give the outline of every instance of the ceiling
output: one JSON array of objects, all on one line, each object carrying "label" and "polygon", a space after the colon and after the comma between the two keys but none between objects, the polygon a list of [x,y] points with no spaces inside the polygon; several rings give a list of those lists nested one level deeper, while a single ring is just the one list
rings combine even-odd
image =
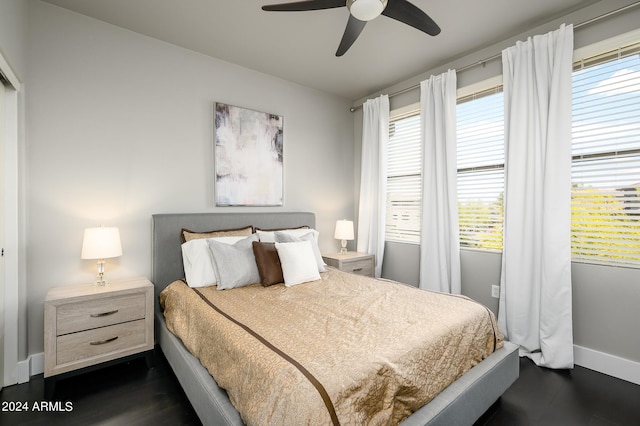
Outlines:
[{"label": "ceiling", "polygon": [[350,50],[343,57],[336,57],[335,53],[343,33],[349,14],[347,8],[302,12],[266,12],[261,10],[261,5],[288,2],[293,0],[120,0],[98,1],[74,0],[42,0],[50,3],[179,46],[303,85],[335,94],[354,101],[467,54],[498,42],[594,2],[589,0],[410,0],[430,15],[443,30],[438,36],[432,37],[397,21],[381,16],[369,22]]}]

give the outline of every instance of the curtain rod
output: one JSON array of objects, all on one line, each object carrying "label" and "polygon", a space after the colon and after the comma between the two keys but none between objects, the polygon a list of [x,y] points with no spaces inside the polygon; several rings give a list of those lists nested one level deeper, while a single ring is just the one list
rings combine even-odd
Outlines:
[{"label": "curtain rod", "polygon": [[[580,28],[607,18],[614,15],[640,5],[640,1],[638,1],[614,10],[574,25],[574,29]],[[503,53],[499,53],[467,65],[456,69],[456,72],[460,72],[481,65],[483,65],[490,61],[500,58]],[[420,87],[420,84],[416,84],[411,86],[389,94],[389,98],[414,90]],[[361,105],[349,108],[352,113],[353,112],[362,107],[362,103]]]}]

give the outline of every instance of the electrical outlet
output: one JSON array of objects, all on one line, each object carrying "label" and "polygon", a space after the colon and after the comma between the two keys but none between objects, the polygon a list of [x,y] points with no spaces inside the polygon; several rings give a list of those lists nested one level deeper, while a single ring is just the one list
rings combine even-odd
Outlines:
[{"label": "electrical outlet", "polygon": [[499,298],[500,296],[500,286],[498,285],[492,285],[491,288],[491,296],[494,298]]}]

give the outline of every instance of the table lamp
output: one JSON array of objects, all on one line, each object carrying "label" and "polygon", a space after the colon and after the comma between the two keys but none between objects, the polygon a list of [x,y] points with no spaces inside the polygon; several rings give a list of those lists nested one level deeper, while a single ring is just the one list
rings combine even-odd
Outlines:
[{"label": "table lamp", "polygon": [[82,259],[98,259],[97,265],[98,267],[98,278],[95,283],[97,286],[103,286],[107,283],[104,279],[105,263],[105,259],[118,257],[122,255],[122,251],[119,230],[117,227],[104,227],[86,228],[84,234],[81,256]]},{"label": "table lamp", "polygon": [[341,240],[341,247],[340,254],[345,255],[347,252],[347,240],[354,240],[354,228],[353,221],[343,220],[338,220],[336,223],[334,238]]}]

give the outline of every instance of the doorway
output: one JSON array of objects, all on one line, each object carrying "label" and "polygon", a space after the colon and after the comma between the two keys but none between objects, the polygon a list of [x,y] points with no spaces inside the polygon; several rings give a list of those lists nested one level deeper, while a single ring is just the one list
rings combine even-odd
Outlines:
[{"label": "doorway", "polygon": [[5,185],[4,179],[5,167],[5,146],[4,142],[5,134],[5,87],[3,82],[0,78],[0,168],[0,240],[0,301],[3,301],[0,304],[0,377],[2,380],[0,383],[0,390],[3,387],[5,374],[4,370],[5,362],[5,280],[4,255],[4,229],[5,207],[5,195],[4,191]]},{"label": "doorway", "polygon": [[19,318],[19,258],[18,254],[19,216],[19,186],[18,181],[19,153],[19,95],[21,84],[0,51],[0,388],[18,383],[18,362],[19,348],[18,344]]}]

